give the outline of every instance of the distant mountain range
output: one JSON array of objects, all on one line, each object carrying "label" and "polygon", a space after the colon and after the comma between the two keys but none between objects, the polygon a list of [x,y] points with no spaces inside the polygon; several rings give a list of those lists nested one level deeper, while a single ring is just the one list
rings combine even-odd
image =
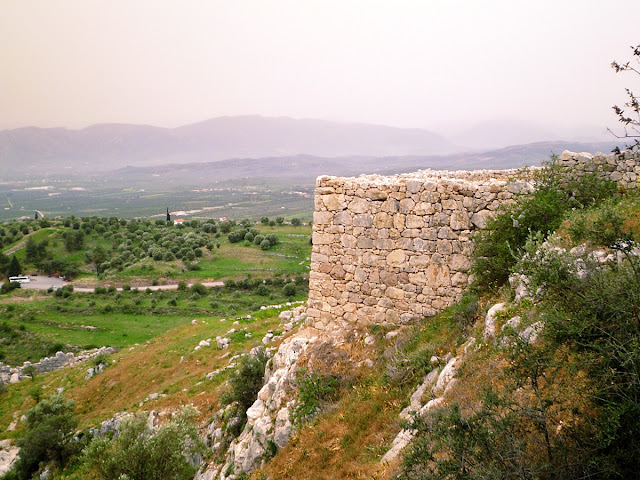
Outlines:
[{"label": "distant mountain range", "polygon": [[7,173],[37,173],[42,174],[63,173],[63,169],[85,173],[108,170],[129,166],[144,166],[214,161],[240,157],[246,158],[276,157],[303,154],[318,156],[337,157],[356,155],[376,156],[399,155],[431,155],[451,152],[457,149],[442,137],[427,130],[398,128],[366,124],[333,122],[320,120],[301,120],[282,117],[238,116],[217,118],[177,128],[163,128],[143,125],[99,124],[79,130],[30,127],[0,131],[0,168]]},{"label": "distant mountain range", "polygon": [[427,130],[399,128],[366,124],[294,119],[285,117],[238,116],[217,118],[177,128],[163,128],[144,125],[98,124],[80,130],[30,127],[0,131],[0,170],[5,178],[38,178],[50,175],[80,175],[105,174],[114,179],[119,176],[165,176],[173,183],[180,181],[191,183],[210,177],[221,180],[250,177],[283,177],[307,179],[323,174],[336,175],[356,175],[362,173],[395,173],[423,168],[446,169],[504,168],[538,164],[553,152],[560,153],[565,149],[580,151],[610,151],[615,143],[541,142],[482,152],[470,152]]},{"label": "distant mountain range", "polygon": [[321,157],[309,155],[301,155],[270,157],[256,159],[240,158],[212,162],[181,164],[168,164],[150,167],[128,167],[109,172],[103,176],[105,181],[117,183],[124,180],[144,183],[153,181],[171,185],[202,185],[208,182],[217,182],[248,178],[274,178],[295,180],[300,182],[312,184],[315,178],[320,175],[353,176],[376,173],[388,175],[430,168],[438,170],[481,169],[500,169],[539,165],[542,161],[549,160],[553,153],[560,154],[564,150],[595,152],[599,151],[608,152],[614,147],[614,143],[539,142],[531,144],[508,147],[492,151],[431,156],[398,156],[376,157],[371,156]]}]

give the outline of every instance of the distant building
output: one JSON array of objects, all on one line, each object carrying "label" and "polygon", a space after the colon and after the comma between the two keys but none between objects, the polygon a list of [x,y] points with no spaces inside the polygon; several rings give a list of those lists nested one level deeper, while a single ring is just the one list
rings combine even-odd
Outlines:
[{"label": "distant building", "polygon": [[185,221],[184,219],[180,218],[176,219],[175,218],[174,222],[173,222],[175,226],[180,225],[182,225]]}]

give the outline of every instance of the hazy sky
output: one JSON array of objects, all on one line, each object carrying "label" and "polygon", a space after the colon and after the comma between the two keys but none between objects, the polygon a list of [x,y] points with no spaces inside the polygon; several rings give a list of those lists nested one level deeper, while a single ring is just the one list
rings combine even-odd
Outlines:
[{"label": "hazy sky", "polygon": [[630,46],[640,43],[636,21],[640,8],[637,0],[507,0],[503,1],[459,0],[289,0],[0,0],[0,130],[29,125],[79,128],[98,122],[144,123],[162,126],[176,126],[224,115],[252,114],[365,122],[444,131],[453,124],[469,124],[497,118],[510,118],[554,126],[593,125],[601,129],[616,125],[610,106],[625,101],[624,90],[638,79],[613,73],[611,60],[630,60]]}]

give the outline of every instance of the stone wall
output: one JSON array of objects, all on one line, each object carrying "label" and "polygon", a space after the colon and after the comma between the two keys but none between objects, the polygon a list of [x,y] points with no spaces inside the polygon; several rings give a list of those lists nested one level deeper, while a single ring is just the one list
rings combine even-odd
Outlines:
[{"label": "stone wall", "polygon": [[558,160],[562,166],[575,172],[590,172],[596,170],[600,176],[609,180],[617,182],[621,189],[630,190],[638,188],[640,177],[640,151],[632,152],[626,151],[620,155],[599,153],[592,155],[589,153],[577,153],[564,151]]},{"label": "stone wall", "polygon": [[472,230],[485,227],[487,220],[503,203],[511,201],[516,195],[528,192],[533,188],[516,170],[463,172],[427,171],[388,177],[374,175],[355,178],[318,177],[316,190],[308,310],[308,322],[321,329],[334,321],[365,324],[387,322],[395,325],[409,322],[426,315],[431,315],[457,300],[469,283]]},{"label": "stone wall", "polygon": [[[433,314],[456,301],[470,282],[472,231],[486,227],[487,220],[502,204],[513,200],[514,196],[532,191],[532,185],[524,171],[508,170],[458,171],[454,172],[425,170],[414,173],[386,177],[377,175],[361,176],[356,178],[318,177],[316,187],[308,314],[308,323],[318,328],[325,328],[333,321],[365,324],[386,322],[396,325],[410,322],[417,318]],[[565,152],[557,159],[561,166],[578,173],[596,171],[605,178],[617,182],[621,189],[636,189],[640,175],[640,153],[625,152],[621,155]]]},{"label": "stone wall", "polygon": [[90,350],[83,351],[76,355],[72,352],[65,353],[59,350],[54,357],[46,357],[35,363],[27,361],[21,366],[13,367],[4,364],[0,361],[0,383],[7,383],[12,384],[29,377],[25,371],[28,367],[33,367],[36,373],[46,373],[57,370],[83,362],[94,359],[101,355],[109,355],[118,351],[117,349],[110,347],[102,347]]}]

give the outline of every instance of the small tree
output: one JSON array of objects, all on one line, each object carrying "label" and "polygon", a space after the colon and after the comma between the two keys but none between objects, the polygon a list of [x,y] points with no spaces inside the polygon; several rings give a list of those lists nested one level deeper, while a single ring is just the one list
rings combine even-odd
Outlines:
[{"label": "small tree", "polygon": [[282,225],[284,222],[284,218],[282,217],[278,217],[276,218],[276,222],[278,225]]},{"label": "small tree", "polygon": [[21,266],[18,260],[15,255],[12,258],[8,268],[8,272],[7,272],[9,277],[21,275]]},{"label": "small tree", "polygon": [[[616,105],[612,107],[617,116],[619,121],[624,125],[622,134],[617,134],[610,129],[609,130],[616,138],[623,139],[631,139],[633,143],[625,145],[628,150],[640,149],[640,100],[631,89],[626,88],[628,100],[623,106],[631,110],[630,114],[627,110]],[[640,76],[640,45],[634,47],[630,47],[635,61],[633,65],[630,61],[620,65],[617,61],[613,61],[611,65],[617,73],[624,72],[633,72]],[[617,146],[613,151],[619,155],[621,150]]]},{"label": "small tree", "polygon": [[291,224],[294,226],[300,226],[302,223],[301,219],[296,217],[291,220]]},{"label": "small tree", "polygon": [[171,218],[168,207],[167,206],[166,215],[166,222],[170,223]]},{"label": "small tree", "polygon": [[73,441],[73,436],[78,423],[73,415],[75,408],[75,402],[65,399],[60,395],[55,395],[40,402],[26,413],[27,420],[22,434],[16,443],[20,448],[20,457],[7,477],[22,480],[30,479],[40,467],[41,462],[52,462],[59,467],[64,467],[68,462],[73,454],[77,453],[81,447],[81,443]]},{"label": "small tree", "polygon": [[92,250],[86,253],[86,259],[89,264],[93,265],[96,271],[96,275],[100,275],[101,271],[101,266],[107,261],[108,257],[107,253],[102,247],[98,245]]}]

